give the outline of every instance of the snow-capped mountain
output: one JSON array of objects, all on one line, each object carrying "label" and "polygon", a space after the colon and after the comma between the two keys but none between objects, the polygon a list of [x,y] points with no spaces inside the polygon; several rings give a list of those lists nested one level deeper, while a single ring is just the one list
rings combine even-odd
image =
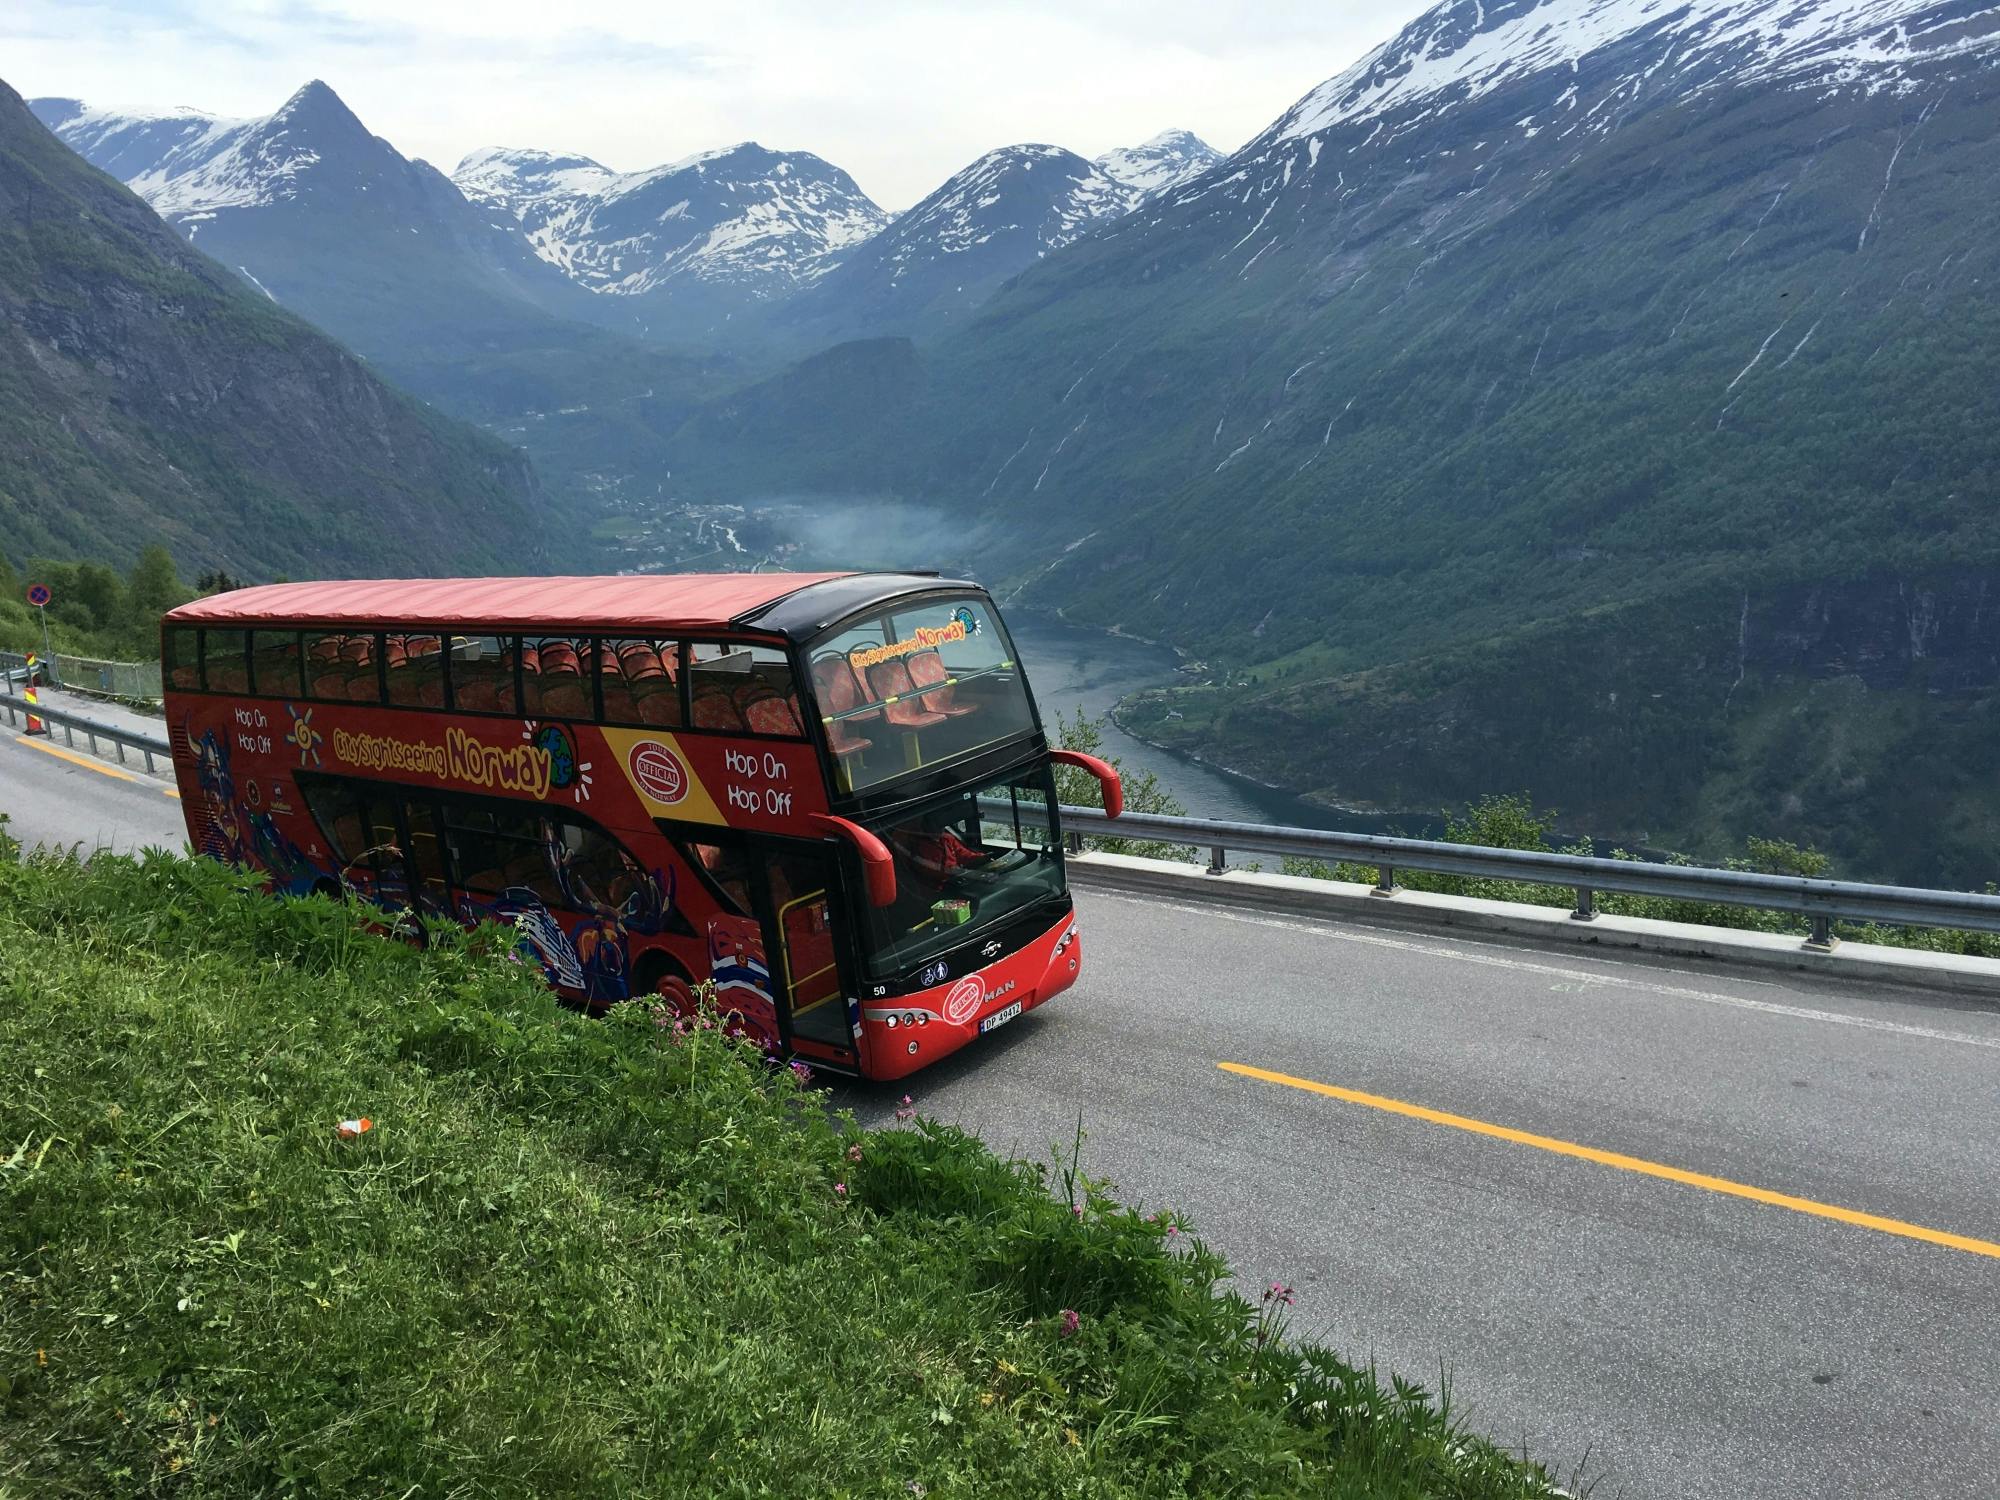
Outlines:
[{"label": "snow-capped mountain", "polygon": [[70,147],[141,195],[168,223],[265,292],[375,357],[418,330],[470,323],[460,331],[476,338],[515,319],[565,312],[586,300],[512,234],[494,230],[441,173],[373,136],[330,87],[315,79],[267,117],[228,120],[185,109],[164,113],[111,111],[66,99],[31,100],[31,109]]},{"label": "snow-capped mountain", "polygon": [[781,298],[825,275],[846,253],[882,228],[890,217],[864,194],[849,175],[809,152],[774,152],[752,142],[645,171],[618,174],[587,158],[500,147],[473,152],[460,163],[452,178],[468,199],[525,235],[537,254],[594,292],[633,297],[700,297],[727,312],[755,302]]},{"label": "snow-capped mountain", "polygon": [[[1615,78],[1615,94],[1629,104],[1645,97],[1759,83],[1896,88],[1918,67],[1994,48],[2000,10],[1976,0],[1573,0],[1453,0],[1428,12],[1385,45],[1307,95],[1272,128],[1279,140],[1307,137],[1347,121],[1394,120],[1412,125],[1541,73],[1582,75],[1586,64],[1626,54],[1645,63]],[[1579,94],[1566,88],[1548,103],[1551,109],[1574,110]]]},{"label": "snow-capped mountain", "polygon": [[1223,154],[1186,130],[1173,129],[1163,132],[1136,147],[1118,148],[1096,158],[1092,164],[1103,174],[1145,196],[1152,197],[1182,183],[1223,159]]},{"label": "snow-capped mountain", "polygon": [[1053,145],[1024,144],[991,151],[967,166],[857,249],[840,266],[782,312],[785,323],[829,337],[929,329],[976,309],[1004,281],[1103,223],[1128,215],[1148,195],[1141,189],[1117,180],[1075,153]]}]

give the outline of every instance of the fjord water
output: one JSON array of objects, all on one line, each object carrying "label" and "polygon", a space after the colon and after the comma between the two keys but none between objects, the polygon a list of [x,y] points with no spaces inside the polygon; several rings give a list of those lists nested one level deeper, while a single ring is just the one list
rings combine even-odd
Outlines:
[{"label": "fjord water", "polygon": [[1073,716],[1079,708],[1090,718],[1103,720],[1104,754],[1119,761],[1127,771],[1150,770],[1192,817],[1430,837],[1441,831],[1441,821],[1423,813],[1370,814],[1323,807],[1295,795],[1145,743],[1121,730],[1108,716],[1119,700],[1133,693],[1175,683],[1179,662],[1171,648],[1066,623],[1056,617],[1013,610],[1007,624],[1027,669],[1030,684],[1051,731],[1058,715]]}]

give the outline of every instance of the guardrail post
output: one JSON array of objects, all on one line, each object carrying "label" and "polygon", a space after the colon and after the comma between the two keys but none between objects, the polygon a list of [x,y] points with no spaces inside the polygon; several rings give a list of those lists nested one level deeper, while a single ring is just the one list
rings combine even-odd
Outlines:
[{"label": "guardrail post", "polygon": [[1226,869],[1226,850],[1223,846],[1217,845],[1211,847],[1209,864],[1206,873],[1212,875],[1219,875],[1224,873]]},{"label": "guardrail post", "polygon": [[1831,931],[1831,918],[1824,914],[1815,914],[1811,919],[1811,932],[1803,946],[1808,951],[1831,953],[1840,941]]},{"label": "guardrail post", "polygon": [[1378,877],[1376,885],[1370,891],[1370,896],[1385,897],[1394,897],[1400,890],[1396,883],[1394,867],[1387,864],[1378,866]]},{"label": "guardrail post", "polygon": [[1072,855],[1079,855],[1084,852],[1084,836],[1079,832],[1072,830],[1064,834],[1067,852]]},{"label": "guardrail post", "polygon": [[1570,915],[1573,920],[1588,921],[1594,920],[1597,914],[1594,908],[1594,892],[1591,887],[1579,886],[1575,888],[1575,905]]}]

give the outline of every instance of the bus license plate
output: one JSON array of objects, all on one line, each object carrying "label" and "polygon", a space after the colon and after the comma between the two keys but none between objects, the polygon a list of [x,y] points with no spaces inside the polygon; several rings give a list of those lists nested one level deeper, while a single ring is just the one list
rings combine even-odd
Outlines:
[{"label": "bus license plate", "polygon": [[979,1030],[982,1034],[993,1030],[1019,1016],[1022,1012],[1022,1003],[1017,1001],[982,1019],[979,1024]]}]

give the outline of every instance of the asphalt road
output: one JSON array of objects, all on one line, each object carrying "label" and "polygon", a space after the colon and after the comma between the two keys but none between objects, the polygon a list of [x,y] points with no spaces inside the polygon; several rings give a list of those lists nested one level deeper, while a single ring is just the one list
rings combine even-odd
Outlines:
[{"label": "asphalt road", "polygon": [[[1045,1160],[1084,1124],[1084,1169],[1115,1179],[1127,1201],[1182,1208],[1233,1261],[1250,1296],[1274,1279],[1299,1288],[1295,1331],[1435,1385],[1441,1370],[1472,1425],[1610,1497],[1988,1497],[2000,1495],[2000,1256],[1889,1232],[1476,1131],[1491,1125],[1976,1240],[2000,1242],[2000,1013],[1913,996],[1534,949],[1346,924],[1272,918],[1083,889],[1084,983],[910,1084],[919,1109],[976,1129],[996,1148]],[[1362,1104],[1221,1069],[1224,1061],[1377,1097]],[[849,1089],[844,1100],[873,1123],[894,1110],[894,1091]],[[1389,1111],[1388,1100],[1462,1118],[1452,1125]]]},{"label": "asphalt road", "polygon": [[[186,842],[186,829],[169,774],[149,778],[135,754],[125,768],[90,755],[83,740],[70,749],[60,728],[50,738],[25,738],[18,722],[10,726],[0,719],[0,810],[9,816],[9,832],[27,846],[82,844],[87,851],[102,847],[128,852],[151,845],[180,849]],[[164,737],[164,721],[56,691],[45,691],[43,701],[51,707]]]},{"label": "asphalt road", "polygon": [[[999,1150],[1045,1159],[1084,1123],[1084,1170],[1115,1179],[1127,1201],[1180,1208],[1234,1261],[1249,1292],[1275,1279],[1298,1287],[1295,1331],[1433,1384],[1446,1375],[1455,1407],[1478,1429],[1614,1496],[1733,1500],[1755,1497],[2000,1497],[2000,1010],[1914,994],[1627,957],[1591,958],[1505,943],[1212,909],[1082,889],[1085,977],[1080,987],[907,1084],[922,1111],[974,1127]],[[24,839],[131,847],[184,841],[178,806],[157,781],[79,766],[0,729],[0,804]],[[838,1098],[871,1122],[888,1121],[901,1088],[852,1088]]]}]

